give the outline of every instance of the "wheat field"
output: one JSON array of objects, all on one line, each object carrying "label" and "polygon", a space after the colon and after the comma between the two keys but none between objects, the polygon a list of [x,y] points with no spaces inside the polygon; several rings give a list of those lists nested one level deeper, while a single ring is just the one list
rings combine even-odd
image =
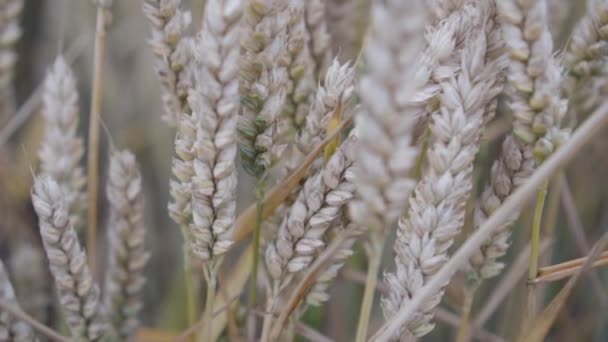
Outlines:
[{"label": "wheat field", "polygon": [[89,0],[1,0],[0,5],[0,342],[7,341],[458,341],[608,341],[608,185],[608,0]]}]

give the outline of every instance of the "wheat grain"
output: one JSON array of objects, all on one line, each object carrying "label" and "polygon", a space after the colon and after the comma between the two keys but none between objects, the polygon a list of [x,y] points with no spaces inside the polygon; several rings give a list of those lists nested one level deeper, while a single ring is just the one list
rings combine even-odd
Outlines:
[{"label": "wheat grain", "polygon": [[108,228],[108,251],[109,259],[105,282],[104,299],[104,310],[108,313],[115,334],[122,340],[132,340],[139,325],[138,315],[143,305],[141,300],[142,290],[146,280],[143,270],[150,255],[146,250],[144,244],[146,231],[143,222],[143,200],[141,174],[134,155],[128,151],[113,151],[110,160],[108,181],[106,187],[106,192],[110,209]]},{"label": "wheat grain", "polygon": [[[7,341],[24,342],[35,341],[36,339],[32,330],[28,324],[18,319],[17,319],[7,312],[0,310],[0,341]],[[5,300],[18,307],[17,299],[12,285],[9,278],[8,273],[3,264],[0,260],[0,298]]]},{"label": "wheat grain", "polygon": [[43,114],[46,126],[43,139],[38,153],[41,163],[41,174],[51,176],[62,189],[72,224],[77,228],[81,226],[83,220],[82,216],[86,206],[86,194],[83,188],[86,183],[84,171],[80,165],[84,154],[84,144],[82,139],[78,134],[79,109],[78,102],[79,98],[73,73],[63,57],[59,55],[49,71],[44,82],[43,101]]},{"label": "wheat grain", "polygon": [[58,183],[49,176],[40,176],[35,179],[32,197],[33,205],[39,219],[40,231],[60,302],[69,328],[73,337],[93,341],[101,340],[106,331],[106,327],[99,313],[99,288],[93,281],[86,260],[86,256],[80,245],[75,231],[69,217],[68,204],[65,199],[65,195]]},{"label": "wheat grain", "polygon": [[12,116],[15,110],[15,105],[13,83],[15,68],[18,58],[15,46],[22,35],[22,31],[20,25],[20,17],[24,4],[24,0],[6,0],[0,3],[0,123],[4,124],[4,120]]},{"label": "wheat grain", "polygon": [[143,11],[151,24],[151,37],[149,42],[156,59],[156,71],[161,85],[162,97],[165,112],[163,118],[170,126],[176,126],[184,112],[188,112],[187,103],[187,90],[191,85],[190,74],[188,70],[190,63],[190,49],[191,43],[185,38],[191,22],[191,12],[180,9],[181,0],[143,0]]},{"label": "wheat grain", "polygon": [[284,139],[286,132],[281,130],[286,126],[280,121],[280,113],[285,103],[287,88],[289,58],[284,49],[287,42],[287,28],[290,18],[288,2],[284,0],[252,0],[247,3],[244,14],[244,24],[243,41],[244,53],[241,64],[241,98],[242,104],[238,127],[238,140],[243,166],[247,172],[258,177],[262,176],[269,168],[275,164],[285,149],[286,145]]},{"label": "wheat grain", "polygon": [[[493,114],[492,108],[498,94],[502,91],[499,75],[506,65],[506,59],[500,56],[496,59],[487,59],[487,40],[497,28],[493,21],[494,11],[492,7],[482,8],[481,15],[489,20],[468,39],[468,44],[462,52],[462,66],[457,77],[449,82],[442,83],[441,108],[432,115],[430,124],[431,142],[428,152],[428,167],[410,199],[409,216],[400,218],[395,245],[395,256],[396,271],[385,276],[391,289],[390,294],[382,302],[385,316],[390,319],[427,282],[448,259],[447,252],[464,223],[466,201],[472,189],[473,162],[478,150],[484,125]],[[443,295],[441,290],[425,303],[420,311],[404,325],[402,335],[407,336],[412,335],[418,337],[429,333],[435,325],[431,323],[433,309],[437,306]]]},{"label": "wheat grain", "polygon": [[203,261],[208,261],[226,252],[232,243],[231,236],[235,218],[237,175],[235,164],[237,150],[236,141],[236,130],[239,108],[239,72],[238,63],[240,56],[239,34],[240,32],[239,21],[242,11],[242,0],[211,0],[206,3],[204,22],[196,55],[200,64],[197,68],[196,85],[190,92],[188,98],[193,114],[195,141],[192,147],[193,158],[192,191],[192,209],[191,242],[193,253]]},{"label": "wheat grain", "polygon": [[343,213],[348,203],[354,197],[353,172],[353,159],[355,136],[351,135],[340,146],[324,167],[315,174],[308,178],[298,196],[278,230],[276,240],[266,247],[266,262],[270,275],[275,279],[281,281],[288,274],[298,272],[311,264],[319,250],[325,245],[324,238],[327,231]]}]

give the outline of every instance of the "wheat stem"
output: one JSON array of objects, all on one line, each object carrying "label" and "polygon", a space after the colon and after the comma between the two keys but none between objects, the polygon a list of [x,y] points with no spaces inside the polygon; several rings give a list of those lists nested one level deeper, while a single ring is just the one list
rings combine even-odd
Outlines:
[{"label": "wheat stem", "polygon": [[88,169],[88,217],[87,242],[86,244],[89,266],[94,279],[97,275],[96,268],[97,219],[98,181],[99,153],[99,127],[101,107],[103,65],[105,50],[105,40],[106,30],[105,25],[107,8],[103,6],[104,2],[100,1],[97,9],[93,75],[92,84],[92,93],[89,123]]},{"label": "wheat stem", "polygon": [[[262,177],[256,186],[256,218],[253,239],[252,262],[252,266],[251,281],[249,291],[249,314],[248,318],[250,327],[255,325],[256,318],[253,312],[257,299],[257,277],[260,254],[261,227],[263,222],[264,198],[264,185],[263,183],[264,177]],[[255,331],[254,327],[253,331]]]},{"label": "wheat stem", "polygon": [[216,271],[211,263],[210,264],[205,265],[205,276],[207,283],[207,293],[204,318],[206,316],[206,322],[203,337],[205,342],[211,341],[213,322],[213,312],[214,302],[216,294],[217,282]]},{"label": "wheat stem", "polygon": [[361,306],[357,330],[356,339],[357,342],[362,342],[366,339],[373,306],[375,290],[378,278],[378,272],[380,268],[382,259],[382,253],[386,238],[386,234],[382,231],[381,231],[371,233],[371,240],[366,249],[369,263],[363,299]]},{"label": "wheat stem", "polygon": [[187,315],[188,326],[192,326],[196,321],[196,309],[195,305],[196,301],[196,297],[193,286],[193,274],[191,264],[191,259],[189,251],[190,245],[188,232],[187,227],[183,226],[182,225],[182,229],[184,238],[183,248],[184,256],[184,269],[185,295]]},{"label": "wheat stem", "polygon": [[458,327],[457,342],[468,342],[469,338],[470,316],[473,302],[476,291],[476,287],[470,287],[464,290],[464,298],[462,308],[460,323]]},{"label": "wheat stem", "polygon": [[71,342],[71,339],[62,335],[58,332],[50,328],[38,321],[15,305],[11,303],[3,298],[0,298],[0,310],[4,311],[15,317],[19,318],[21,321],[25,322],[40,334],[46,336],[54,341],[61,342]]}]

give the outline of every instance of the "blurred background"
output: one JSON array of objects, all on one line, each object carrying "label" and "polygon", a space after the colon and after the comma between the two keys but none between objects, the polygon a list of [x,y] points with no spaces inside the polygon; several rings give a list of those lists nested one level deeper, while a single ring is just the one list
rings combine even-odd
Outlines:
[{"label": "blurred background", "polygon": [[[109,25],[103,79],[102,120],[108,131],[102,138],[100,181],[102,190],[106,172],[109,143],[134,151],[141,165],[146,197],[147,242],[153,256],[148,265],[143,326],[175,332],[186,328],[183,290],[181,232],[166,214],[174,132],[160,120],[162,109],[158,82],[154,70],[152,54],[146,42],[149,36],[148,24],[141,10],[141,0],[114,1],[112,21]],[[30,198],[32,174],[37,168],[37,153],[43,127],[37,104],[28,119],[11,132],[10,138],[0,149],[0,257],[8,267],[22,308],[50,326],[60,327],[62,323],[43,253]],[[77,78],[80,95],[80,132],[86,137],[90,102],[95,11],[92,1],[57,0],[26,0],[22,18],[23,35],[18,44],[18,59],[14,82],[17,109],[28,103],[36,103],[34,95],[50,65],[58,54],[65,54],[71,62]],[[557,174],[551,182],[546,205],[543,231],[547,242],[542,266],[554,264],[586,255],[590,246],[608,229],[608,131],[589,144],[569,166]],[[551,341],[608,341],[608,273],[601,268],[583,278],[563,309],[550,335]],[[512,267],[515,281],[504,301],[493,312],[487,313],[484,329],[508,340],[517,337],[524,303],[526,267],[513,267],[528,243],[533,208],[531,204],[522,214],[514,230],[513,245],[506,259],[506,271],[493,281],[485,283],[476,296],[472,316],[477,317],[499,286],[505,283]],[[365,255],[360,247],[333,286],[332,299],[323,307],[308,310],[304,319],[309,326],[337,341],[351,340],[356,326],[366,267]],[[357,56],[365,30],[370,0],[327,0],[342,6],[344,12],[329,12],[327,18],[334,40],[334,48],[342,60]],[[463,275],[453,278],[438,314],[437,329],[422,339],[429,341],[449,340],[455,335],[462,299]],[[496,157],[502,136],[509,128],[509,117],[503,113],[492,122],[477,162],[476,175],[477,193],[487,180],[491,163]],[[572,27],[584,10],[584,1],[551,0],[552,28],[558,49],[564,48]],[[240,210],[253,202],[252,181],[243,175],[238,197]],[[192,9],[194,22],[199,23],[203,0],[185,0],[184,6]],[[545,304],[553,297],[566,281],[558,281],[545,287]],[[103,232],[106,213],[104,194],[100,193],[100,226]],[[375,330],[384,320],[377,305],[371,330]],[[383,269],[389,270],[392,263],[392,249],[387,247]],[[100,239],[99,258],[103,264],[104,239]],[[483,340],[492,340],[496,336],[477,334]],[[581,121],[589,111],[584,110],[577,115]],[[0,121],[0,130],[8,124]]]}]

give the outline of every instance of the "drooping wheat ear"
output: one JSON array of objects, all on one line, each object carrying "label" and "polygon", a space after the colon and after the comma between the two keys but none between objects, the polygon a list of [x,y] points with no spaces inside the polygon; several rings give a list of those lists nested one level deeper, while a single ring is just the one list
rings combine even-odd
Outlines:
[{"label": "drooping wheat ear", "polygon": [[418,117],[419,108],[409,103],[428,82],[431,72],[426,61],[416,65],[415,61],[423,45],[422,32],[425,21],[425,6],[423,1],[406,2],[395,0],[373,2],[372,17],[365,52],[368,70],[359,83],[363,108],[356,115],[356,128],[359,135],[359,140],[356,154],[357,164],[357,173],[356,184],[359,198],[351,203],[350,213],[354,222],[364,227],[383,229],[396,220],[405,208],[409,193],[414,186],[414,182],[409,175],[410,169],[414,166],[418,151],[412,144],[414,128]]},{"label": "drooping wheat ear", "polygon": [[353,169],[354,145],[357,137],[351,134],[339,147],[322,169],[307,179],[296,200],[283,220],[277,234],[276,240],[269,244],[266,249],[266,262],[270,275],[278,281],[284,280],[286,276],[300,271],[311,264],[321,248],[325,245],[324,238],[326,233],[344,213],[348,202],[354,197]]},{"label": "drooping wheat ear", "polygon": [[15,46],[22,34],[20,23],[20,17],[24,4],[24,0],[5,0],[0,3],[0,124],[14,113],[15,107],[13,83],[15,68],[18,59]]},{"label": "drooping wheat ear", "polygon": [[263,175],[270,167],[274,165],[282,154],[286,146],[283,140],[285,124],[280,120],[280,114],[285,103],[287,90],[289,58],[285,50],[287,42],[287,28],[290,18],[288,2],[284,0],[250,0],[245,7],[243,41],[244,53],[241,64],[241,98],[242,106],[238,124],[238,137],[240,152],[244,167],[247,172],[257,177]]},{"label": "drooping wheat ear", "polygon": [[150,255],[146,250],[144,244],[146,231],[143,222],[143,200],[141,174],[134,155],[128,151],[114,151],[111,155],[106,193],[110,209],[108,228],[108,250],[109,260],[105,279],[104,302],[105,312],[109,315],[114,334],[122,340],[131,340],[139,326],[138,315],[143,305],[141,300],[142,290],[146,279],[142,271]]},{"label": "drooping wheat ear", "polygon": [[588,2],[587,14],[577,23],[572,34],[569,46],[564,57],[564,65],[573,78],[582,78],[596,75],[601,72],[606,61],[605,57],[608,53],[608,0],[592,0]]},{"label": "drooping wheat ear", "polygon": [[79,98],[75,79],[72,71],[63,57],[59,56],[47,74],[44,84],[43,99],[43,114],[46,126],[44,136],[38,153],[41,163],[41,174],[52,177],[61,188],[70,218],[76,229],[81,226],[83,219],[83,212],[86,207],[86,195],[83,188],[86,183],[86,179],[83,169],[80,165],[84,154],[83,138],[78,135],[79,109],[78,102]]},{"label": "drooping wheat ear", "polygon": [[65,199],[65,195],[60,186],[52,177],[44,175],[35,179],[32,197],[33,205],[39,219],[39,225],[44,247],[49,261],[50,269],[55,281],[56,290],[69,328],[73,337],[93,341],[101,340],[106,332],[106,326],[99,313],[99,288],[93,281],[86,260],[86,256],[80,245],[75,231],[69,217],[68,204]]},{"label": "drooping wheat ear", "polygon": [[[401,217],[394,247],[396,271],[385,276],[387,284],[391,287],[390,295],[382,300],[385,317],[389,318],[396,314],[449,259],[448,250],[464,224],[466,204],[472,188],[473,161],[479,149],[481,135],[488,115],[494,114],[486,109],[492,105],[502,89],[499,75],[506,65],[506,59],[487,60],[487,26],[493,27],[493,9],[483,14],[491,20],[469,39],[469,44],[462,53],[462,68],[456,79],[443,83],[439,110],[432,114],[430,123],[431,141],[427,154],[428,167],[410,199],[408,216]],[[412,320],[403,324],[403,335],[420,337],[431,331],[435,325],[431,323],[433,310],[444,295],[442,290],[428,301]]]},{"label": "drooping wheat ear", "polygon": [[[567,109],[567,102],[559,97],[561,74],[560,65],[552,56],[552,39],[547,27],[546,8],[545,1],[531,1],[522,6],[515,0],[497,2],[497,9],[502,22],[504,40],[510,55],[507,87],[508,101],[514,117],[513,131],[504,141],[499,159],[492,166],[490,183],[483,192],[474,216],[474,225],[477,229],[502,203],[507,197],[533,173],[537,164],[556,149],[568,137],[568,132],[561,130],[561,121]],[[496,260],[505,254],[509,245],[510,227],[520,213],[515,213],[510,221],[503,224],[469,261],[472,268],[471,275],[480,279],[492,277],[499,273],[504,265]]]},{"label": "drooping wheat ear", "polygon": [[171,126],[176,126],[182,114],[188,111],[186,98],[188,89],[191,81],[187,69],[190,62],[189,43],[183,42],[191,23],[191,12],[180,9],[181,0],[143,0],[143,11],[151,23],[151,36],[149,42],[156,59],[156,70],[161,85],[162,97],[165,112],[162,118]]},{"label": "drooping wheat ear", "polygon": [[323,0],[307,0],[305,9],[306,21],[306,26],[310,36],[310,41],[309,45],[315,64],[314,78],[318,81],[322,79],[328,67],[332,57],[331,42],[331,38],[329,34],[326,19],[326,2]]},{"label": "drooping wheat ear", "polygon": [[[9,341],[24,342],[35,341],[34,333],[28,324],[15,318],[7,312],[0,310],[0,341]],[[1,260],[0,263],[0,298],[18,307],[17,299],[14,290],[7,272]]]}]

